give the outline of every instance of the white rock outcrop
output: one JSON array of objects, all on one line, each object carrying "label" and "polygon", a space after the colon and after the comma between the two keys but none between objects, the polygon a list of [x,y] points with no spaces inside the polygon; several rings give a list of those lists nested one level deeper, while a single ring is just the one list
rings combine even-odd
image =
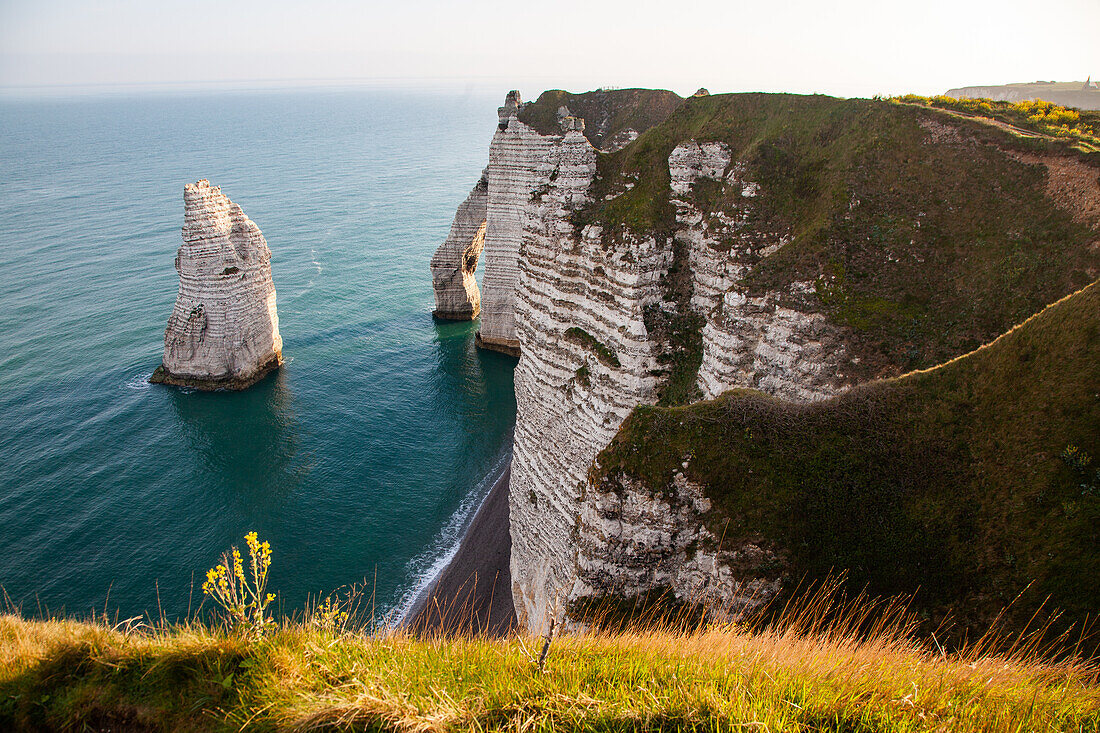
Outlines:
[{"label": "white rock outcrop", "polygon": [[[462,319],[480,317],[477,346],[518,356],[520,345],[516,330],[514,303],[519,275],[519,254],[531,198],[547,190],[556,171],[558,148],[568,132],[585,132],[586,121],[573,115],[565,105],[556,109],[556,121],[540,131],[520,120],[520,113],[526,107],[518,91],[508,92],[503,106],[498,109],[498,126],[490,145],[488,165],[478,185],[459,209],[447,239],[436,252],[431,263],[436,303],[435,313],[439,318]],[[639,131],[630,127],[618,128],[612,125],[616,101],[601,97],[600,120],[594,132],[605,152],[620,149],[638,137]],[[483,278],[479,292],[474,275],[479,252],[484,258]],[[628,96],[617,104],[639,104],[638,99]],[[666,103],[669,92],[657,92],[658,103]],[[483,222],[485,228],[479,235],[478,226]]]},{"label": "white rock outcrop", "polygon": [[693,140],[675,147],[668,160],[671,192],[678,196],[682,196],[690,191],[696,180],[700,178],[721,179],[730,163],[731,155],[728,145],[720,142],[709,142],[700,144]]},{"label": "white rock outcrop", "polygon": [[542,135],[517,119],[522,99],[516,90],[506,96],[505,105],[498,110],[499,125],[489,149],[489,163],[486,170],[488,193],[481,323],[478,335],[478,345],[518,356],[520,346],[516,334],[514,311],[514,299],[519,272],[518,263],[520,244],[532,195],[536,188],[548,185],[554,166],[552,155],[562,136]]},{"label": "white rock outcrop", "polygon": [[[805,306],[813,291],[813,283],[795,281],[784,291],[752,297],[734,288],[723,295],[720,307],[713,312],[703,329],[703,357],[698,376],[698,384],[705,399],[713,398],[735,387],[754,389],[789,400],[808,401],[823,399],[836,393],[843,380],[839,365],[845,350],[838,330],[828,322],[823,314],[814,312]],[[791,307],[795,303],[804,304],[802,308]]]},{"label": "white rock outcrop", "polygon": [[176,303],[166,328],[163,361],[150,381],[205,389],[244,389],[282,364],[282,340],[279,332],[275,290],[270,267],[271,252],[258,226],[218,188],[204,179],[184,187],[185,216],[181,244],[174,264],[181,278]]},{"label": "white rock outcrop", "polygon": [[[570,215],[588,200],[597,152],[579,135],[571,132],[543,158],[556,165],[549,184],[526,205],[514,312],[522,356],[515,375],[518,410],[510,503],[513,594],[521,624],[537,632],[545,629],[551,614],[561,615],[571,602],[591,596],[670,591],[683,600],[704,601],[732,612],[768,600],[779,586],[775,578],[744,572],[748,556],[764,567],[773,559],[764,549],[746,545],[706,550],[698,547],[718,544],[704,527],[701,492],[685,485],[676,506],[635,482],[612,493],[587,481],[589,468],[635,406],[656,403],[662,371],[658,358],[661,346],[647,330],[644,313],[649,306],[675,310],[662,286],[673,262],[673,241],[631,237],[609,244],[594,225],[576,233]],[[704,395],[713,396],[735,387],[752,387],[789,398],[817,399],[841,388],[833,365],[840,342],[828,340],[824,319],[815,312],[738,299],[736,285],[749,263],[778,250],[787,240],[755,231],[745,223],[760,186],[747,180],[724,144],[687,142],[669,156],[670,200],[678,212],[674,239],[688,247],[693,293],[690,306],[705,317],[703,366],[699,378]],[[745,209],[705,216],[692,204],[691,189],[703,177],[735,188]]]},{"label": "white rock outcrop", "polygon": [[778,561],[774,552],[751,542],[716,536],[707,526],[706,518],[711,509],[711,501],[705,497],[702,487],[687,480],[682,473],[676,473],[663,495],[656,495],[647,487],[630,479],[615,482],[613,487],[588,486],[577,522],[577,565],[578,581],[572,590],[574,598],[627,597],[648,591],[666,593],[683,603],[704,605],[715,616],[731,618],[760,607],[780,591],[781,579],[767,569]]},{"label": "white rock outcrop", "polygon": [[595,173],[596,152],[580,132],[570,131],[557,149],[557,174],[545,194],[536,198],[529,208],[519,263],[519,284],[515,301],[516,324],[522,355],[515,373],[517,413],[510,497],[513,593],[520,622],[530,629],[545,629],[550,613],[559,612],[572,598],[577,575],[575,529],[590,464],[636,405],[654,401],[657,385],[655,352],[644,325],[644,306],[660,297],[660,275],[668,269],[670,249],[650,239],[615,248],[605,248],[597,228],[589,227],[576,237],[569,215],[586,201],[586,191]]},{"label": "white rock outcrop", "polygon": [[[751,388],[791,400],[816,400],[835,394],[843,380],[838,367],[844,353],[841,335],[814,306],[814,283],[794,282],[784,290],[757,295],[748,294],[738,285],[751,267],[790,242],[789,233],[767,231],[754,223],[754,207],[761,185],[746,178],[744,164],[734,161],[725,143],[689,141],[676,147],[669,158],[671,201],[676,210],[676,239],[687,247],[692,278],[691,307],[707,319],[703,329],[703,356],[697,383],[702,398],[711,399],[733,388]],[[703,178],[720,181],[736,204],[706,215],[698,209],[689,195],[696,181]]]}]

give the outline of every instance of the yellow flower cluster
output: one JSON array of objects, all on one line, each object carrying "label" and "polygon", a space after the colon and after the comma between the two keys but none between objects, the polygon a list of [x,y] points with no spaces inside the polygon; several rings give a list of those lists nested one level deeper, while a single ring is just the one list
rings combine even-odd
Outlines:
[{"label": "yellow flower cluster", "polygon": [[979,116],[988,116],[1013,124],[1030,126],[1040,132],[1062,138],[1075,137],[1097,144],[1097,128],[1087,117],[1083,120],[1079,111],[1039,99],[1019,102],[997,102],[987,99],[957,99],[941,95],[928,98],[917,95],[905,95],[893,99],[903,103],[929,105]]},{"label": "yellow flower cluster", "polygon": [[314,627],[328,631],[340,631],[344,629],[349,617],[348,613],[339,599],[329,596],[315,609],[310,620]]},{"label": "yellow flower cluster", "polygon": [[276,598],[274,593],[265,593],[268,572],[271,562],[271,544],[259,541],[256,531],[245,536],[249,555],[249,572],[246,576],[242,555],[236,547],[232,547],[229,553],[223,555],[222,563],[209,570],[202,588],[204,593],[220,606],[230,626],[248,631],[257,636],[261,636],[265,628],[272,623],[272,619],[265,615],[265,610]]},{"label": "yellow flower cluster", "polygon": [[206,578],[207,578],[202,587],[204,594],[209,595],[213,595],[217,592],[221,591],[228,592],[228,582],[226,578],[225,568],[222,564],[207,571]]},{"label": "yellow flower cluster", "polygon": [[260,569],[266,570],[270,566],[271,558],[271,550],[270,545],[267,541],[259,542],[257,534],[254,530],[245,536],[246,542],[249,550],[250,556]]}]

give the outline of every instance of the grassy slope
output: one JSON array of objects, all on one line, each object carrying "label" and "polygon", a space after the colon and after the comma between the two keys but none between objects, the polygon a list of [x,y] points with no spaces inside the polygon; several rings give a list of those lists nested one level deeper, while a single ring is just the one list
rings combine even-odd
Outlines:
[{"label": "grassy slope", "polygon": [[679,105],[682,99],[674,93],[666,90],[632,89],[596,90],[579,94],[558,90],[550,90],[542,93],[536,102],[524,106],[519,115],[521,121],[533,127],[542,134],[561,134],[556,111],[565,105],[573,115],[585,119],[585,135],[596,148],[601,148],[618,133],[629,128],[641,133],[665,120]]},{"label": "grassy slope", "polygon": [[[708,523],[731,546],[743,539],[779,548],[792,578],[846,569],[852,581],[879,595],[920,590],[920,606],[939,615],[950,605],[962,621],[980,629],[1021,591],[1011,619],[1020,624],[1047,598],[1076,622],[1100,606],[1100,490],[1093,472],[1100,455],[1100,290],[1099,281],[1053,305],[989,345],[935,369],[866,384],[836,398],[809,405],[788,404],[751,391],[733,391],[716,400],[675,408],[638,407],[597,462],[592,479],[613,491],[623,474],[641,479],[656,492],[665,491],[674,472],[689,455],[685,476],[704,485],[716,508]],[[1071,443],[1094,458],[1088,471],[1074,472],[1059,455]]]},{"label": "grassy slope", "polygon": [[1048,664],[1023,656],[994,658],[977,652],[953,658],[920,649],[889,629],[861,642],[839,629],[742,630],[726,627],[685,634],[634,632],[613,636],[589,635],[555,639],[544,674],[526,653],[538,640],[414,639],[400,635],[373,638],[286,626],[267,639],[252,643],[197,625],[124,634],[101,625],[65,621],[34,622],[0,615],[0,728],[22,730],[270,730],[274,729],[611,731],[734,730],[802,731],[1095,730],[1100,726],[1100,692],[1095,669],[1075,663]]},{"label": "grassy slope", "polygon": [[[671,116],[621,151],[601,156],[592,204],[577,215],[575,224],[602,223],[609,238],[616,239],[625,231],[668,237],[674,229],[674,212],[668,200],[668,156],[676,145],[689,139],[725,141],[747,168],[747,177],[762,184],[750,225],[758,230],[794,236],[792,243],[755,265],[744,284],[754,292],[779,287],[795,280],[816,281],[822,311],[846,330],[854,361],[845,370],[853,382],[930,367],[985,343],[1051,302],[1089,283],[1100,270],[1100,248],[1088,246],[1098,235],[1046,197],[1043,167],[1020,163],[998,148],[1081,157],[1060,142],[1017,138],[1007,132],[930,109],[876,100],[843,100],[819,96],[737,94],[686,99]],[[741,199],[739,186],[697,185],[694,196],[704,212],[728,209]],[[930,144],[920,120],[933,120],[962,130],[962,142]],[[677,340],[691,344],[694,334],[673,334]],[[635,187],[606,202],[605,195],[624,191],[627,182]],[[670,300],[683,300],[682,294],[670,293]]]}]

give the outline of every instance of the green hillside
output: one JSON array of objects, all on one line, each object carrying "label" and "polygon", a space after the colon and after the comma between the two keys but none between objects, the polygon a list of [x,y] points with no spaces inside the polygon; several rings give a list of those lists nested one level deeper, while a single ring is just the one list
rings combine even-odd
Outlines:
[{"label": "green hillside", "polygon": [[643,89],[603,89],[584,93],[572,93],[561,90],[549,90],[542,93],[535,102],[524,105],[518,116],[521,121],[531,126],[542,134],[561,134],[558,118],[559,108],[566,107],[572,115],[586,120],[584,134],[597,149],[604,149],[621,132],[630,129],[640,133],[667,119],[683,100],[672,91]]},{"label": "green hillside", "polygon": [[[982,98],[955,98],[948,96],[924,97],[916,95],[904,95],[893,100],[907,104],[917,104],[956,112],[968,116],[988,119],[1015,128],[1015,132],[1025,134],[1032,133],[1048,138],[1058,138],[1061,143],[1076,151],[1087,154],[1100,153],[1100,111],[1080,110],[1041,100],[1013,102],[998,101]],[[1100,92],[1095,95],[1100,99]]]},{"label": "green hillside", "polygon": [[[790,244],[754,264],[741,286],[754,293],[774,289],[798,280],[816,283],[817,308],[843,329],[852,360],[843,366],[852,383],[932,366],[984,344],[1047,305],[1100,276],[1099,222],[1080,217],[1080,204],[1049,190],[1046,169],[1030,156],[1084,166],[1085,188],[1100,175],[1100,159],[1077,152],[1063,141],[1024,137],[940,110],[885,101],[774,94],[734,94],[687,98],[669,117],[622,150],[600,156],[592,202],[575,216],[575,225],[600,224],[609,243],[623,242],[625,233],[671,237],[676,217],[669,199],[668,156],[677,145],[688,140],[725,142],[745,168],[745,178],[762,184],[747,213],[754,233],[791,237]],[[738,185],[701,180],[691,194],[705,215],[746,205]],[[680,353],[699,353],[701,318],[668,330]],[[668,298],[683,304],[691,294],[675,276],[669,280]],[[678,402],[690,399],[690,391],[680,388]],[[678,267],[687,267],[686,255],[678,253]],[[1099,190],[1084,195],[1100,199]]]},{"label": "green hillside", "polygon": [[676,470],[702,485],[715,506],[706,522],[728,551],[747,541],[773,549],[783,560],[778,566],[756,568],[755,576],[797,579],[846,570],[852,583],[876,595],[919,591],[917,604],[937,622],[951,609],[964,628],[985,628],[1002,608],[1014,601],[1008,619],[1021,626],[1043,603],[1066,612],[1059,626],[1081,621],[1100,606],[1100,429],[1100,281],[1052,305],[988,345],[941,366],[863,385],[830,400],[795,405],[749,391],[732,391],[715,400],[674,408],[638,407],[599,458],[590,478],[604,491],[620,491],[624,478],[639,479],[654,493],[676,497],[671,479]]}]

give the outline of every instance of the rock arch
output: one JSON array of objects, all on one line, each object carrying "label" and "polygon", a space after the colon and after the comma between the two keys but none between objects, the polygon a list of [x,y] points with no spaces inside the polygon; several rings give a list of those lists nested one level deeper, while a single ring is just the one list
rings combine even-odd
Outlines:
[{"label": "rock arch", "polygon": [[447,238],[434,255],[430,263],[435,297],[434,317],[446,320],[472,320],[481,313],[481,297],[475,274],[485,240],[488,193],[488,173],[484,173],[457,211]]}]

